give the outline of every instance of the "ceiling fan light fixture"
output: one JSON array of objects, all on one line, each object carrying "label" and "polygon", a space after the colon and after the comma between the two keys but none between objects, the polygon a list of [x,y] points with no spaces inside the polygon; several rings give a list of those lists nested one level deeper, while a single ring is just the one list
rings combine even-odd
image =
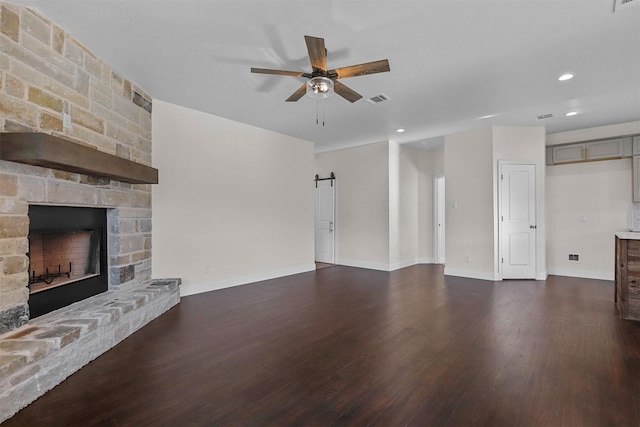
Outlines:
[{"label": "ceiling fan light fixture", "polygon": [[313,98],[318,99],[323,98],[327,98],[334,93],[334,82],[329,78],[320,76],[311,78],[307,83],[307,95]]}]

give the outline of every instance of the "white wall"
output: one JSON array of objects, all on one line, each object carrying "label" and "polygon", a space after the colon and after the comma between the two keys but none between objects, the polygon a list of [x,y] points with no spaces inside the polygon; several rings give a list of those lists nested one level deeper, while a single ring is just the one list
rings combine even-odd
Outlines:
[{"label": "white wall", "polygon": [[316,154],[315,159],[316,173],[323,177],[329,176],[332,171],[336,174],[336,264],[383,270],[389,270],[389,143],[382,142]]},{"label": "white wall", "polygon": [[181,293],[187,295],[315,269],[314,252],[313,143],[174,105],[155,99],[153,113],[153,165],[160,170],[160,183],[153,187],[153,277],[181,277],[183,281]]},{"label": "white wall", "polygon": [[446,227],[445,251],[446,255],[445,274],[490,280],[494,280],[494,201],[493,134],[492,127],[445,136],[444,152],[446,207],[445,215]]},{"label": "white wall", "polygon": [[[547,191],[547,241],[548,269],[550,274],[610,280],[614,280],[614,232],[628,230],[628,212],[632,202],[632,159],[620,159],[583,163],[548,166],[546,187]],[[547,135],[547,145],[588,140],[640,133],[640,121],[632,122]],[[579,262],[568,262],[569,253],[580,255]],[[585,217],[586,221],[581,221],[581,217]]]},{"label": "white wall", "polygon": [[419,151],[407,146],[400,146],[398,154],[398,180],[399,184],[398,191],[398,223],[397,258],[391,260],[391,270],[416,264],[420,262],[419,256],[420,236],[419,231],[420,221],[419,217],[421,213],[419,210],[421,202],[427,195],[420,193],[420,159],[423,155]]}]

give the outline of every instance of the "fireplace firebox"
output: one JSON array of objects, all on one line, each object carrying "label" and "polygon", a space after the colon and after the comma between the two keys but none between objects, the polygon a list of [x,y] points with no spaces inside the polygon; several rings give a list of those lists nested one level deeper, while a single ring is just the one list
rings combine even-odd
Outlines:
[{"label": "fireplace firebox", "polygon": [[34,205],[29,205],[30,224],[29,229],[29,303],[30,317],[34,318],[108,290],[107,257],[107,220],[106,209],[98,208]]}]

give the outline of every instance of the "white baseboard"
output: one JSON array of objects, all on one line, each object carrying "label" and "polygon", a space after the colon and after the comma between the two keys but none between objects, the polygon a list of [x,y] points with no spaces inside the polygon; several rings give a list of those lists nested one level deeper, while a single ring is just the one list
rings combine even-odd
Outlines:
[{"label": "white baseboard", "polygon": [[436,259],[434,258],[419,258],[418,260],[418,264],[437,264]]},{"label": "white baseboard", "polygon": [[180,287],[180,296],[182,297],[235,286],[239,286],[256,282],[312,271],[316,269],[315,264],[287,269],[275,270],[258,274],[239,277],[231,279],[210,282],[188,283],[188,278],[184,278]]},{"label": "white baseboard", "polygon": [[447,268],[446,264],[444,270],[444,275],[454,276],[461,277],[491,281],[500,280],[495,278],[493,272],[480,271],[468,270]]},{"label": "white baseboard", "polygon": [[337,260],[336,264],[340,265],[353,267],[370,269],[384,271],[390,271],[390,267],[389,264],[381,263],[374,263],[366,261],[354,260],[349,260],[341,259]]},{"label": "white baseboard", "polygon": [[599,271],[590,271],[576,270],[560,268],[549,268],[549,274],[554,275],[572,277],[611,281],[615,280],[615,272]]}]

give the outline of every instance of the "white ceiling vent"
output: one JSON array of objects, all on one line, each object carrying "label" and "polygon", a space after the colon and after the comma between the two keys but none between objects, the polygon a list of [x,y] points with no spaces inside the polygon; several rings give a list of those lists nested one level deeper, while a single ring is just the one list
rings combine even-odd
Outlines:
[{"label": "white ceiling vent", "polygon": [[379,94],[379,95],[372,97],[366,100],[366,102],[373,104],[376,104],[384,101],[388,101],[390,99],[387,95],[383,94]]},{"label": "white ceiling vent", "polygon": [[614,0],[613,12],[617,12],[625,10],[633,6],[633,5],[637,5],[640,4],[640,0]]}]

